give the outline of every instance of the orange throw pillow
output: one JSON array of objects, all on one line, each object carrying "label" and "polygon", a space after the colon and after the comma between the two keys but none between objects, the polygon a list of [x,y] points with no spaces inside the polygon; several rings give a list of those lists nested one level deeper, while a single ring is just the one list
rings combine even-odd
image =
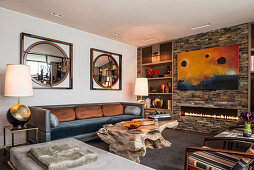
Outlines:
[{"label": "orange throw pillow", "polygon": [[110,116],[121,115],[123,114],[123,110],[124,110],[122,105],[120,104],[106,104],[102,106],[103,117],[104,116]]},{"label": "orange throw pillow", "polygon": [[59,122],[63,122],[75,120],[75,113],[74,108],[70,107],[61,107],[57,108],[44,108],[50,110],[51,113],[55,115],[58,119]]},{"label": "orange throw pillow", "polygon": [[75,110],[77,119],[84,119],[93,118],[102,117],[102,113],[101,106],[97,105],[85,105],[83,106],[79,106],[75,107]]}]

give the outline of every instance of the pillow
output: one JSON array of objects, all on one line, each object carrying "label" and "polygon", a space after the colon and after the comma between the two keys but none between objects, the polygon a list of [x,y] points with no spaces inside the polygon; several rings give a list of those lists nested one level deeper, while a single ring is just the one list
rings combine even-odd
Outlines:
[{"label": "pillow", "polygon": [[75,110],[77,119],[84,119],[93,118],[102,117],[103,115],[102,116],[102,111],[101,106],[97,105],[85,105],[83,106],[79,106],[75,107]]},{"label": "pillow", "polygon": [[250,164],[254,161],[253,160],[249,158],[245,157],[242,157],[236,164],[232,169],[233,170],[245,170],[249,169]]},{"label": "pillow", "polygon": [[122,115],[123,113],[123,106],[120,104],[104,104],[106,105],[102,105],[102,108],[103,116],[109,116]]},{"label": "pillow", "polygon": [[[232,169],[233,170],[248,169],[249,165],[254,161],[252,159],[245,157],[241,157],[241,158]],[[247,151],[247,153],[253,154],[254,152],[254,145],[252,145]]]},{"label": "pillow", "polygon": [[70,107],[60,107],[56,108],[44,108],[50,110],[51,113],[55,115],[58,119],[59,122],[62,122],[75,120],[76,117],[75,114],[74,108]]},{"label": "pillow", "polygon": [[54,127],[58,126],[59,122],[56,116],[55,115],[50,113],[50,121],[51,127]]},{"label": "pillow", "polygon": [[127,106],[124,110],[124,114],[134,115],[138,115],[136,116],[140,115],[141,111],[141,109],[137,106]]}]

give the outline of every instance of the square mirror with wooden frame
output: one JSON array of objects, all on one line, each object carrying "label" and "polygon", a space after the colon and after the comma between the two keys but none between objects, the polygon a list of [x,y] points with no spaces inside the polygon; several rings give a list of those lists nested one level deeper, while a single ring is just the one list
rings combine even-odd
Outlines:
[{"label": "square mirror with wooden frame", "polygon": [[93,90],[122,90],[122,55],[120,54],[115,53],[97,49],[91,48],[90,51],[90,58],[91,56],[90,65],[90,89]]},{"label": "square mirror with wooden frame", "polygon": [[73,85],[73,75],[72,71],[73,63],[73,44],[66,42],[52,39],[30,34],[24,33],[20,33],[20,50],[21,64],[30,65],[31,74],[33,82],[33,88],[61,89],[72,89]]}]

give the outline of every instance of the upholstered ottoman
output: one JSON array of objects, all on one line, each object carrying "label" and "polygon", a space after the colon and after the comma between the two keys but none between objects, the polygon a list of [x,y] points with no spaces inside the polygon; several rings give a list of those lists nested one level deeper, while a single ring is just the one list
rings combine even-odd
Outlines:
[{"label": "upholstered ottoman", "polygon": [[72,169],[75,170],[120,170],[118,169],[125,170],[152,170],[152,168],[147,167],[143,165],[137,163],[103,150],[97,148],[92,146],[73,138],[69,138],[65,139],[57,140],[49,142],[23,146],[11,148],[10,153],[10,160],[12,165],[18,170],[43,170],[43,168],[37,164],[34,160],[27,156],[27,152],[32,148],[45,147],[56,145],[67,144],[83,147],[94,152],[98,154],[98,159],[94,162],[78,167]]}]

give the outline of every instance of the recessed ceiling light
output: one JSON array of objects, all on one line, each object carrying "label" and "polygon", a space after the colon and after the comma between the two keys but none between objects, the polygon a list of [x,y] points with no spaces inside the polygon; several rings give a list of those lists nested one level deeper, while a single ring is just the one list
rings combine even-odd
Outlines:
[{"label": "recessed ceiling light", "polygon": [[207,24],[195,27],[191,27],[192,31],[193,30],[204,28],[209,27],[212,25],[209,23]]},{"label": "recessed ceiling light", "polygon": [[150,39],[143,40],[143,42],[147,42],[155,40],[154,38],[148,38]]},{"label": "recessed ceiling light", "polygon": [[117,36],[121,36],[120,35],[119,33],[115,33],[114,31],[113,35]]},{"label": "recessed ceiling light", "polygon": [[52,12],[51,15],[52,15],[59,18],[63,18],[63,15],[55,13],[56,12]]}]

